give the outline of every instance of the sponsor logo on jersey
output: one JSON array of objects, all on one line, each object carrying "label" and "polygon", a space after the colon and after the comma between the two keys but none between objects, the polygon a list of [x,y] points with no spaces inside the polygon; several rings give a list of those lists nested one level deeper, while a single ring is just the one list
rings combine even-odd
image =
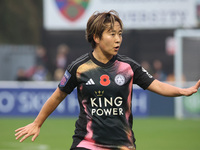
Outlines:
[{"label": "sponsor logo on jersey", "polygon": [[91,107],[92,107],[91,111],[91,115],[106,116],[112,116],[123,115],[124,113],[123,106],[122,108],[123,102],[123,98],[119,96],[115,97],[104,97],[105,92],[100,90],[96,91],[95,90],[96,97],[90,98]]},{"label": "sponsor logo on jersey", "polygon": [[105,91],[102,91],[98,90],[100,91],[95,91],[95,94],[98,96],[103,96],[104,92]]},{"label": "sponsor logo on jersey", "polygon": [[63,87],[66,85],[69,80],[71,76],[71,74],[67,71],[66,71],[60,83],[60,86]]},{"label": "sponsor logo on jersey", "polygon": [[81,17],[84,13],[87,8],[90,1],[91,0],[55,0],[56,4],[56,5],[63,16],[67,19],[72,22],[75,21]]},{"label": "sponsor logo on jersey", "polygon": [[125,77],[123,75],[119,74],[115,76],[115,80],[114,78],[116,84],[120,86],[124,85],[125,81]]},{"label": "sponsor logo on jersey", "polygon": [[107,75],[105,74],[101,76],[100,79],[100,84],[103,86],[108,86],[109,85],[111,81],[110,82],[110,77]]},{"label": "sponsor logo on jersey", "polygon": [[123,106],[122,108],[123,101],[122,97],[118,96],[119,97],[109,97],[111,98],[102,97],[90,98],[91,106],[92,107],[91,112],[92,115],[105,116],[112,116],[123,115],[124,113]]},{"label": "sponsor logo on jersey", "polygon": [[149,78],[153,78],[154,77],[150,74],[149,74],[147,70],[142,67],[142,71],[146,73],[149,77]]},{"label": "sponsor logo on jersey", "polygon": [[95,85],[95,83],[91,77],[86,83],[86,85]]}]

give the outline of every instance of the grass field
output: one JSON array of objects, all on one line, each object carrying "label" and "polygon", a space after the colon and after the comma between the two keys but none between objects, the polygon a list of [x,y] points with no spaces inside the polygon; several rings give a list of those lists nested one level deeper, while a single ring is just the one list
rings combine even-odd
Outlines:
[{"label": "grass field", "polygon": [[[137,150],[200,150],[200,119],[195,119],[177,120],[173,118],[145,118],[141,119],[137,117],[134,121],[134,125],[133,127],[137,141]],[[17,128],[27,124],[33,121],[33,118],[0,118],[0,150],[68,150],[72,142],[72,136],[74,131],[74,127],[75,119],[71,118],[49,118],[45,123],[42,128],[39,136],[35,142],[31,142],[30,138],[26,139],[23,143],[19,143],[19,142],[15,140],[14,131]]]}]

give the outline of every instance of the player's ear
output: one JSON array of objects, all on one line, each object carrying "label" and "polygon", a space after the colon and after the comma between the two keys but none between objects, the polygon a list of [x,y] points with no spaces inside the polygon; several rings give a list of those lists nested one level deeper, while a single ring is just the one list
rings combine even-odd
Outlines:
[{"label": "player's ear", "polygon": [[98,44],[100,40],[100,38],[94,34],[93,37],[93,38],[96,44],[97,43]]}]

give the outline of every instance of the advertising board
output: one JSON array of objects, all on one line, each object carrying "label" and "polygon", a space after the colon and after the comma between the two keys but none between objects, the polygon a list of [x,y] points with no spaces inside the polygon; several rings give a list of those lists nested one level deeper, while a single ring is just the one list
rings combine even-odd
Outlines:
[{"label": "advertising board", "polygon": [[117,11],[124,24],[125,29],[156,29],[160,28],[163,29],[167,29],[185,27],[197,27],[196,0],[80,0],[76,1],[64,0],[43,0],[44,4],[44,28],[48,30],[85,30],[87,21],[92,14],[96,11],[108,11],[113,9]]},{"label": "advertising board", "polygon": [[[56,86],[46,86],[50,88],[48,88],[39,86],[36,86],[34,82],[25,87],[22,86],[17,84],[14,88],[8,87],[0,87],[0,116],[36,116],[39,112],[46,101],[49,98],[56,88]],[[77,90],[75,89],[74,91],[65,98],[53,113],[52,116],[66,116],[71,117],[78,116],[79,112],[79,105],[77,97]],[[132,105],[132,112],[134,116],[144,117],[149,115],[148,114],[149,110],[148,105],[148,93],[142,89],[138,87],[135,87],[134,90]],[[44,83],[44,85],[48,85],[48,83]]]}]

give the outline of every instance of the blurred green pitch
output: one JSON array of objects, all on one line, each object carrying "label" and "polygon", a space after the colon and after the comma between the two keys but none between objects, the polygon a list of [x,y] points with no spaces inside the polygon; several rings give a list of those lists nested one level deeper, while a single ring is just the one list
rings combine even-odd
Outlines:
[{"label": "blurred green pitch", "polygon": [[[135,118],[134,121],[133,127],[135,134],[136,140],[137,150],[200,150],[200,119],[193,119],[177,120],[173,118]],[[31,122],[35,119],[31,118],[0,118],[0,150],[69,150],[72,142],[72,136],[74,132],[75,124],[75,118],[57,118],[50,117],[44,124],[41,129],[40,135],[35,142],[31,142],[31,138],[26,139],[23,143],[19,143],[19,141],[16,141],[14,134],[15,134],[14,130]]]}]

